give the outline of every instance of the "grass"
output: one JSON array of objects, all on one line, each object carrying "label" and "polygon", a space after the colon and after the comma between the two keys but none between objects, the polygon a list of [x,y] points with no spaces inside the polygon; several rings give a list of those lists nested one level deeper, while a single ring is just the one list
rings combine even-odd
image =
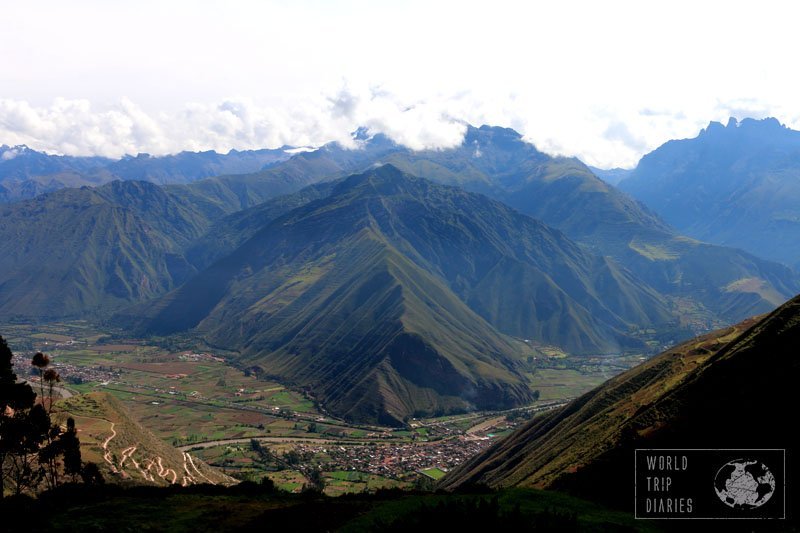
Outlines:
[{"label": "grass", "polygon": [[588,391],[607,380],[612,375],[605,375],[598,373],[585,374],[576,370],[568,368],[561,369],[557,368],[541,368],[536,370],[531,380],[531,387],[540,391],[540,401],[558,400],[575,397]]},{"label": "grass", "polygon": [[435,480],[437,480],[445,476],[446,472],[438,468],[434,467],[435,468],[429,468],[421,471],[421,473]]},{"label": "grass", "polygon": [[0,512],[4,515],[12,513],[27,517],[24,521],[7,522],[9,531],[166,531],[176,532],[260,530],[293,531],[365,531],[396,530],[416,515],[432,511],[446,513],[439,520],[463,521],[465,517],[451,516],[454,503],[473,513],[496,502],[497,520],[518,509],[522,522],[533,527],[538,517],[554,513],[574,519],[574,530],[581,532],[620,531],[660,531],[659,523],[634,520],[629,513],[615,511],[556,492],[516,489],[492,493],[470,494],[392,493],[350,496],[338,498],[261,491],[258,486],[225,488],[199,487],[188,490],[147,488],[125,489],[110,487],[95,490],[68,488],[38,500],[0,501]]},{"label": "grass", "polygon": [[610,510],[586,501],[577,499],[557,492],[526,489],[511,489],[495,493],[467,495],[455,494],[436,494],[414,495],[392,499],[373,506],[370,510],[344,525],[340,531],[373,531],[385,528],[385,526],[427,508],[456,501],[470,502],[487,501],[497,497],[500,512],[507,512],[518,508],[523,516],[532,517],[542,513],[555,512],[575,515],[577,520],[577,531],[661,531],[657,523],[636,521],[629,513]]}]

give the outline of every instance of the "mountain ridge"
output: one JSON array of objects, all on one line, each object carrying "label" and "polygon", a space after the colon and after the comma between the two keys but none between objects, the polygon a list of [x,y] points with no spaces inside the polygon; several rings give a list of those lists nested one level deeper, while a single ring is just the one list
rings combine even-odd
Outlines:
[{"label": "mountain ridge", "polygon": [[631,174],[620,183],[620,188],[647,204],[674,226],[687,235],[714,243],[741,248],[762,257],[797,267],[800,261],[800,188],[797,178],[800,173],[800,132],[789,129],[773,118],[736,120],[731,118],[726,125],[713,121],[694,138],[669,141],[643,157]]}]

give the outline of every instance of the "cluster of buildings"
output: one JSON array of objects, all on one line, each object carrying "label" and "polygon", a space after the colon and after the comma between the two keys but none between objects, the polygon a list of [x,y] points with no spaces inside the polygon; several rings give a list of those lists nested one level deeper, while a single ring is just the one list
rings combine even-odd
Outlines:
[{"label": "cluster of buildings", "polygon": [[474,437],[461,435],[454,438],[430,443],[411,443],[356,445],[318,445],[298,444],[296,449],[303,457],[310,454],[317,456],[321,454],[329,458],[324,467],[326,471],[347,470],[365,472],[391,478],[399,478],[409,473],[435,467],[446,470],[456,467],[492,444],[493,439],[485,437]]},{"label": "cluster of buildings", "polygon": [[179,355],[178,358],[181,361],[196,362],[211,361],[225,363],[224,359],[209,353],[200,353],[186,352]]}]

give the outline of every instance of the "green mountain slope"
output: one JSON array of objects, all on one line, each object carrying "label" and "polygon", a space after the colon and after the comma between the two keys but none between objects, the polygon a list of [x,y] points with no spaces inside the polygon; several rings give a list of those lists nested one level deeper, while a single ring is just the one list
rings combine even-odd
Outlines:
[{"label": "green mountain slope", "polygon": [[[132,309],[123,320],[138,322],[147,332],[168,333],[194,328],[213,344],[239,348],[246,360],[256,361],[269,372],[313,389],[330,408],[354,418],[405,417],[408,413],[446,411],[477,406],[511,405],[527,398],[528,393],[513,368],[524,349],[495,330],[559,345],[581,353],[614,353],[639,344],[626,333],[633,324],[667,323],[671,317],[659,296],[609,260],[592,256],[558,232],[485,197],[414,178],[388,166],[337,182],[329,196],[310,202],[272,221],[240,247],[155,304]],[[149,317],[143,322],[136,317],[143,313]]]},{"label": "green mountain slope", "polygon": [[252,207],[235,212],[214,221],[203,236],[190,244],[186,251],[186,257],[199,271],[219,259],[229,254],[248,240],[259,230],[273,220],[294,209],[310,202],[324,197],[330,194],[335,182],[328,181],[306,187],[295,193],[283,195],[265,201]]},{"label": "green mountain slope", "polygon": [[566,233],[569,237],[589,247],[599,255],[609,255],[662,294],[675,298],[676,309],[685,315],[688,308],[696,309],[691,321],[699,330],[720,322],[735,322],[755,313],[766,312],[800,290],[800,280],[790,269],[735,249],[711,245],[683,237],[644,206],[595,176],[587,166],[575,159],[550,157],[523,140],[519,134],[509,129],[484,126],[478,128],[469,127],[462,145],[446,150],[412,151],[393,143],[381,134],[369,138],[362,132],[358,149],[348,150],[333,144],[314,152],[299,155],[261,173],[220,178],[227,184],[243,187],[239,208],[252,205],[256,198],[262,199],[273,183],[280,183],[284,192],[290,192],[288,183],[296,189],[304,184],[336,178],[388,162],[408,173],[487,195]]},{"label": "green mountain slope", "polygon": [[760,259],[739,250],[711,245],[682,237],[645,207],[598,178],[582,163],[576,159],[554,158],[538,151],[513,130],[483,126],[469,129],[463,145],[452,150],[415,152],[401,150],[380,158],[406,171],[423,175],[437,181],[484,193],[565,232],[569,237],[589,247],[598,254],[611,256],[640,278],[663,294],[690,301],[726,322],[734,322],[756,313],[767,312],[800,290],[800,282],[796,274],[784,266]]},{"label": "green mountain slope", "polygon": [[793,388],[800,371],[796,350],[800,337],[800,297],[796,297],[762,319],[747,321],[737,326],[687,342],[611,380],[556,412],[537,419],[444,478],[443,486],[454,487],[468,483],[480,482],[495,486],[519,485],[570,489],[595,499],[628,506],[633,498],[633,456],[635,448],[742,448],[785,448],[790,456],[798,447],[797,435],[787,431],[786,407],[796,404]]},{"label": "green mountain slope", "polygon": [[30,200],[0,207],[0,317],[48,318],[80,315],[111,309],[160,295],[184,281],[195,270],[183,257],[183,248],[203,234],[209,223],[194,207],[173,198],[157,186],[142,182],[113,182],[99,188],[65,189]]}]

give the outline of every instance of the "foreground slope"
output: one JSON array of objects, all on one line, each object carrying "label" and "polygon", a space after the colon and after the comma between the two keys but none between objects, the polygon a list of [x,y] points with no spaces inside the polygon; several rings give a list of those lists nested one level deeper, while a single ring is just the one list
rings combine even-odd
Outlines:
[{"label": "foreground slope", "polygon": [[791,416],[787,408],[796,404],[795,386],[800,369],[796,351],[800,337],[800,297],[796,297],[762,319],[754,320],[687,342],[609,381],[558,411],[535,420],[444,478],[443,485],[449,488],[471,483],[486,483],[492,486],[525,486],[569,488],[591,498],[628,506],[633,497],[633,456],[635,448],[785,448],[790,456],[798,447],[797,433],[790,430]]},{"label": "foreground slope", "polygon": [[107,483],[166,486],[176,484],[184,486],[196,484],[230,485],[236,481],[187,453],[179,451],[158,438],[131,418],[124,406],[114,397],[105,393],[90,393],[71,397],[56,404],[56,412],[75,419],[81,446],[82,460],[96,462],[103,473]]},{"label": "foreground slope", "polygon": [[762,257],[783,262],[790,265],[800,265],[800,132],[785,128],[774,117],[761,120],[745,119],[739,122],[731,118],[726,127],[714,121],[695,138],[670,141],[643,157],[634,171],[619,186],[652,208],[671,224],[687,235],[714,243],[740,247]]},{"label": "foreground slope", "polygon": [[513,405],[529,400],[530,392],[515,368],[528,347],[497,332],[563,345],[574,352],[611,353],[639,344],[626,333],[633,324],[668,322],[671,317],[659,296],[608,260],[591,255],[558,232],[484,197],[412,177],[388,166],[338,182],[329,196],[310,202],[270,222],[241,247],[147,309],[135,308],[124,319],[151,333],[170,333],[194,328],[212,344],[240,349],[245,359],[261,365],[268,372],[312,389],[328,407],[350,418],[399,420],[415,412],[431,413],[476,407],[493,408]]}]

